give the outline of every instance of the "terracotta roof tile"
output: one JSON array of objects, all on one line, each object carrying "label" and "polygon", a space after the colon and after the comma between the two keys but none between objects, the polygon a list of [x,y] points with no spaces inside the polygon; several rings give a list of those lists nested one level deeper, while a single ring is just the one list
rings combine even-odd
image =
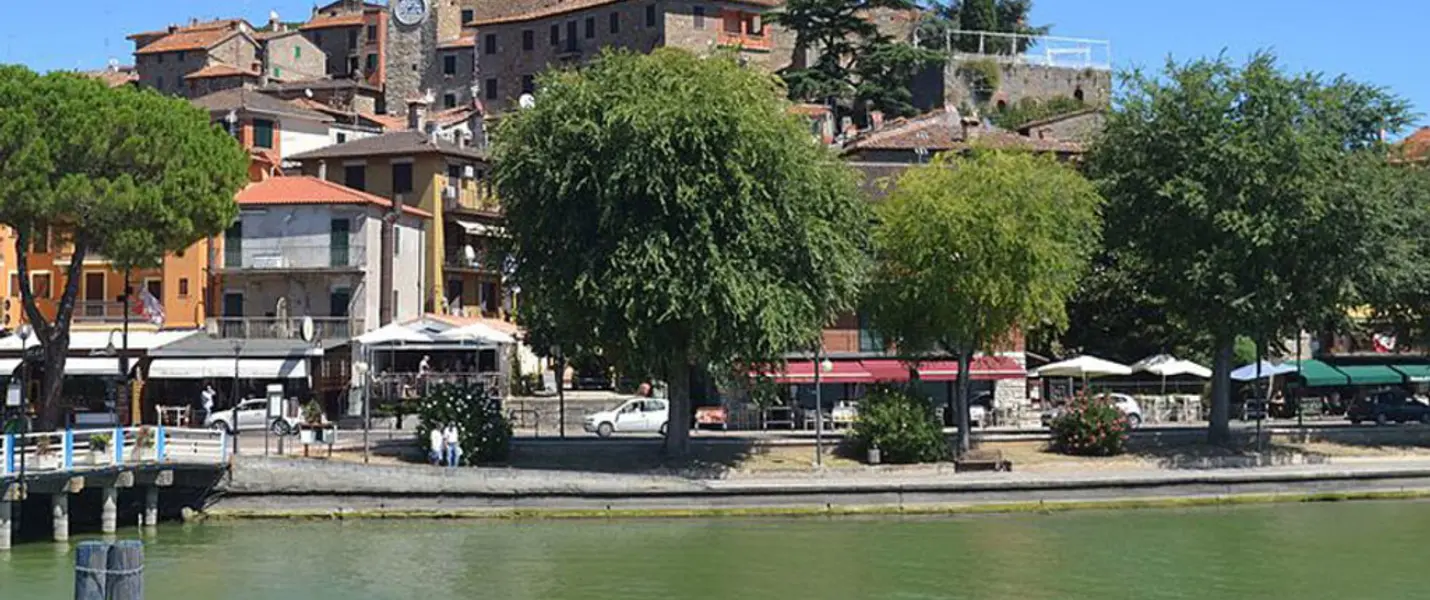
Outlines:
[{"label": "terracotta roof tile", "polygon": [[[477,26],[525,21],[558,15],[616,3],[622,0],[507,0],[503,2],[485,2],[476,5],[473,20],[465,25]],[[783,4],[783,0],[732,0],[733,3],[754,5],[768,7],[777,7]]]},{"label": "terracotta roof tile", "polygon": [[973,143],[965,138],[961,124],[954,121],[956,115],[940,110],[907,119],[899,119],[888,123],[878,130],[862,133],[846,144],[843,151],[847,154],[863,150],[905,150],[914,151],[921,148],[933,153],[982,145],[1000,148],[1024,148],[1040,152],[1051,152],[1075,154],[1083,151],[1082,145],[1074,142],[1051,139],[1035,139],[1002,129],[978,127]]},{"label": "terracotta roof tile", "polygon": [[318,16],[300,26],[300,30],[310,30],[340,27],[349,27],[360,26],[364,24],[364,16],[361,12],[343,15],[331,16]]},{"label": "terracotta roof tile", "polygon": [[407,122],[405,118],[391,115],[380,115],[373,113],[360,112],[358,116],[381,125],[385,130],[392,131],[402,131],[407,129]]},{"label": "terracotta roof tile", "polygon": [[476,44],[476,39],[475,34],[441,42],[437,46],[438,49],[451,49],[474,48]]},{"label": "terracotta roof tile", "polygon": [[487,156],[481,151],[472,147],[464,147],[439,138],[434,142],[429,136],[417,131],[406,130],[351,141],[341,144],[332,145],[294,155],[288,158],[301,161],[308,160],[380,156],[436,154],[461,157],[476,160],[485,160]]},{"label": "terracotta roof tile", "polygon": [[440,126],[446,127],[458,124],[468,120],[474,114],[478,112],[477,108],[473,106],[465,106],[445,110],[431,114],[428,118],[429,121],[436,123]]},{"label": "terracotta roof tile", "polygon": [[[240,205],[344,204],[371,205],[387,208],[392,207],[392,202],[385,198],[343,186],[336,183],[310,176],[287,176],[272,178],[250,184],[237,194],[235,200]],[[403,205],[403,212],[430,219],[430,213],[414,206]]]},{"label": "terracotta roof tile", "polygon": [[116,87],[137,82],[139,77],[132,66],[117,66],[95,71],[86,72],[85,75],[101,80],[111,87]]},{"label": "terracotta roof tile", "polygon": [[197,79],[241,76],[258,78],[261,75],[255,71],[243,69],[222,63],[213,63],[185,76],[185,79]]},{"label": "terracotta roof tile", "polygon": [[294,117],[323,122],[334,121],[329,116],[296,103],[280,99],[251,89],[235,88],[211,93],[191,100],[193,105],[207,110],[211,113],[225,113],[231,110],[266,114],[283,117]]},{"label": "terracotta roof tile", "polygon": [[[245,22],[239,19],[226,19],[192,24],[188,26],[174,28],[136,51],[135,55],[143,55],[159,53],[208,49],[231,36],[242,31]],[[130,35],[131,39],[141,38],[151,35],[155,32]]]},{"label": "terracotta roof tile", "polygon": [[1422,162],[1430,158],[1430,127],[1422,127],[1399,142],[1398,147],[1400,156],[1396,157],[1396,161]]}]

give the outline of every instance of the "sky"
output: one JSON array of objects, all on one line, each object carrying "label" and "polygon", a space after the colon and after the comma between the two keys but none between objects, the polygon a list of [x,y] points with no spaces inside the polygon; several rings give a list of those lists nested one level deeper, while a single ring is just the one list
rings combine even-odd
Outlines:
[{"label": "sky", "polygon": [[[1420,113],[1430,113],[1430,78],[1421,66],[1422,31],[1430,19],[1430,1],[1424,0],[1181,0],[1036,0],[1031,22],[1053,25],[1052,35],[1109,40],[1115,68],[1139,66],[1158,69],[1169,55],[1181,61],[1225,52],[1238,61],[1259,49],[1273,50],[1289,70],[1347,74],[1356,80],[1385,86],[1411,101]],[[0,62],[24,64],[38,70],[100,68],[113,58],[129,64],[133,45],[124,38],[130,33],[156,29],[191,18],[242,16],[259,25],[275,10],[286,20],[303,20],[311,11],[314,0],[76,0],[48,2],[0,0],[8,10],[0,25]],[[1418,122],[1430,124],[1430,117],[1422,116]]]}]

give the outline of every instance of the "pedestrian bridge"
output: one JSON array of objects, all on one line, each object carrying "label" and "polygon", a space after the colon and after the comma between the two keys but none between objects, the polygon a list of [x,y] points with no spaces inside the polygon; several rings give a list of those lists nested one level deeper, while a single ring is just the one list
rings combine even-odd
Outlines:
[{"label": "pedestrian bridge", "polygon": [[49,495],[54,540],[67,540],[69,535],[69,496],[90,488],[102,489],[101,530],[109,534],[117,528],[117,493],[120,488],[144,488],[145,500],[141,520],[145,526],[158,525],[158,490],[173,485],[176,471],[196,471],[216,474],[227,465],[231,456],[230,437],[221,431],[150,426],[7,434],[0,441],[0,549],[9,548],[13,529],[19,525],[12,520],[12,506],[34,495]]}]

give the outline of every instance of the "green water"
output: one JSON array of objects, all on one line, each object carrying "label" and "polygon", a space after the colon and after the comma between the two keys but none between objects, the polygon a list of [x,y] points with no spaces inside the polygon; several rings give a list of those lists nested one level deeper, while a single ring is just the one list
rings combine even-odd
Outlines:
[{"label": "green water", "polygon": [[[1394,599],[1430,597],[1430,502],[1368,502],[1207,509],[925,518],[493,522],[461,521],[251,522],[164,527],[147,540],[146,600],[211,599],[571,599],[585,598],[876,599],[969,598],[1046,599],[1117,598]],[[29,544],[0,555],[0,600],[71,598],[73,556],[67,546]]]}]

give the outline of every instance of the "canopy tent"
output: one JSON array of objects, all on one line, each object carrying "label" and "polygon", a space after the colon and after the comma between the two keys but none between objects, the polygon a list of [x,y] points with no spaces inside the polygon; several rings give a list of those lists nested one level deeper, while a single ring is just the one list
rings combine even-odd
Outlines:
[{"label": "canopy tent", "polygon": [[1211,378],[1212,370],[1189,360],[1178,359],[1173,356],[1165,354],[1161,354],[1145,358],[1130,366],[1134,372],[1145,372],[1165,378],[1186,375],[1202,378]]},{"label": "canopy tent", "polygon": [[434,337],[440,341],[448,341],[471,342],[490,345],[515,344],[516,340],[513,336],[481,322],[477,322],[445,331],[438,334]]},{"label": "canopy tent", "polygon": [[1330,387],[1343,386],[1349,384],[1349,379],[1346,374],[1335,367],[1318,360],[1306,360],[1302,361],[1289,361],[1282,366],[1290,366],[1289,373],[1298,375],[1305,387]]},{"label": "canopy tent", "polygon": [[253,358],[236,360],[232,358],[155,358],[149,365],[148,375],[149,379],[231,379],[237,377],[243,379],[304,379],[308,377],[307,361],[303,358]]},{"label": "canopy tent", "polygon": [[1351,385],[1397,385],[1405,383],[1405,377],[1401,372],[1384,365],[1345,365],[1336,368],[1347,376]]},{"label": "canopy tent", "polygon": [[1093,377],[1116,375],[1128,375],[1132,373],[1131,367],[1089,355],[1082,355],[1074,358],[1046,365],[1036,370],[1035,374],[1039,377],[1080,377],[1085,379]]},{"label": "canopy tent", "polygon": [[[1259,378],[1267,378],[1294,372],[1298,371],[1294,360],[1278,364],[1263,360],[1258,363],[1252,363],[1233,370],[1230,374],[1230,378],[1235,381],[1246,382],[1255,380]],[[1307,361],[1311,363],[1320,361]]]},{"label": "canopy tent", "polygon": [[434,341],[433,337],[402,324],[394,323],[363,334],[353,339],[358,343],[365,345],[378,345],[398,343],[430,343]]},{"label": "canopy tent", "polygon": [[[134,330],[128,333],[127,347],[130,351],[149,350],[165,346],[196,335],[200,330],[166,330],[156,331]],[[125,340],[122,333],[110,330],[82,330],[71,332],[69,348],[71,352],[106,350],[111,343],[117,348],[125,346]],[[22,350],[22,341],[19,336],[12,335],[0,339],[0,352]],[[24,348],[32,348],[40,345],[38,337],[32,335],[23,341]]]}]

